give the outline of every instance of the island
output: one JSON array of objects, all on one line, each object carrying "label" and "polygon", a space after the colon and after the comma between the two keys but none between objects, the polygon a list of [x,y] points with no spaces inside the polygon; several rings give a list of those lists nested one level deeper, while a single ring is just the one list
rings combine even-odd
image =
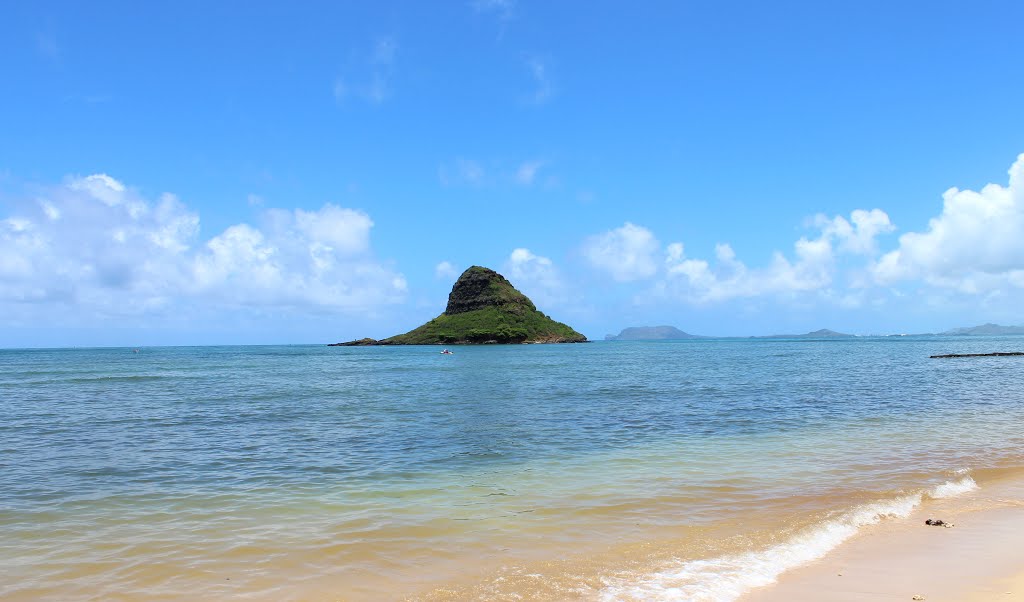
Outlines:
[{"label": "island", "polygon": [[616,340],[620,341],[633,340],[683,340],[707,338],[696,335],[692,335],[672,326],[658,326],[628,327],[622,330],[619,335],[615,335],[609,334],[605,336],[605,340]]},{"label": "island", "polygon": [[1024,334],[1024,326],[1004,326],[992,323],[988,323],[980,326],[956,328],[942,333],[940,335],[951,336],[988,336],[1019,335]]},{"label": "island", "polygon": [[502,275],[488,268],[473,265],[461,275],[450,292],[446,309],[441,315],[406,333],[379,340],[367,338],[341,343],[335,343],[328,346],[490,344],[531,343],[575,343],[586,342],[587,338],[567,325],[556,321],[538,310],[532,301],[517,289]]},{"label": "island", "polygon": [[837,332],[829,329],[821,329],[803,334],[785,334],[758,336],[752,336],[748,338],[761,339],[850,339],[855,338],[855,335]]},{"label": "island", "polygon": [[802,334],[783,334],[741,337],[715,337],[689,334],[672,326],[645,327],[629,327],[622,330],[619,335],[605,335],[605,341],[680,340],[713,339],[723,340],[740,339],[804,339],[817,340],[840,339],[853,339],[857,336],[826,329],[822,329]]}]

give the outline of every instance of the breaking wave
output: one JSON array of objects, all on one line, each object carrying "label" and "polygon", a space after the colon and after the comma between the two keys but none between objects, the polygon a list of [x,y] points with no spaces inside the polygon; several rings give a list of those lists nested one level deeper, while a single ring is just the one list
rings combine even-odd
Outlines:
[{"label": "breaking wave", "polygon": [[784,572],[821,558],[865,527],[889,519],[906,518],[926,498],[938,499],[952,497],[977,489],[977,485],[969,475],[954,481],[948,481],[929,490],[857,507],[837,517],[802,532],[788,541],[763,550],[715,558],[688,561],[636,579],[608,579],[600,595],[601,600],[647,600],[701,602],[727,602],[736,600],[752,589],[772,584]]}]

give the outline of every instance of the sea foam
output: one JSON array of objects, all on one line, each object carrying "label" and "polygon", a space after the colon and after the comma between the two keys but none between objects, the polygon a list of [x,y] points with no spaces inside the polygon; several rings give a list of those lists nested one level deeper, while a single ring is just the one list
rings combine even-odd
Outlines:
[{"label": "sea foam", "polygon": [[939,499],[953,497],[976,489],[979,487],[971,477],[967,476],[955,481],[948,481],[936,487],[927,494],[934,499]]},{"label": "sea foam", "polygon": [[865,527],[887,519],[907,518],[926,496],[935,499],[953,497],[973,490],[979,487],[969,475],[954,481],[948,481],[929,490],[857,507],[835,518],[808,529],[784,543],[762,550],[710,559],[688,561],[636,579],[620,578],[607,580],[600,596],[600,600],[648,600],[702,602],[727,602],[736,600],[752,589],[772,584],[784,572],[821,558]]}]

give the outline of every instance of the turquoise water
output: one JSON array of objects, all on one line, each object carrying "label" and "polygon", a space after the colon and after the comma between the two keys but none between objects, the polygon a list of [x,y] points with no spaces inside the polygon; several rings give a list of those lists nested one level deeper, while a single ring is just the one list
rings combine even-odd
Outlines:
[{"label": "turquoise water", "polygon": [[[7,599],[312,599],[477,598],[481,597],[733,599],[713,588],[720,574],[697,574],[689,590],[651,587],[668,564],[769,549],[769,544],[859,507],[1024,463],[1024,358],[928,359],[936,353],[1024,350],[1024,338],[928,338],[834,341],[738,340],[459,347],[448,357],[432,347],[335,348],[304,346],[27,350],[0,350],[0,597]],[[744,527],[752,515],[768,521]]]}]

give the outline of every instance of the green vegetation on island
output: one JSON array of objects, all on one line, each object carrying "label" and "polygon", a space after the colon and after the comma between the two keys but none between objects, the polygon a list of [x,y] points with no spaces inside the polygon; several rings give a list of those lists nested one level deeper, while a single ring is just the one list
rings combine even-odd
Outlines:
[{"label": "green vegetation on island", "polygon": [[515,288],[503,276],[488,268],[472,266],[462,274],[453,287],[444,313],[410,332],[377,341],[367,339],[335,344],[347,346],[368,345],[488,344],[492,343],[567,343],[586,342],[586,337],[565,324],[555,321],[538,310],[531,300]]}]

